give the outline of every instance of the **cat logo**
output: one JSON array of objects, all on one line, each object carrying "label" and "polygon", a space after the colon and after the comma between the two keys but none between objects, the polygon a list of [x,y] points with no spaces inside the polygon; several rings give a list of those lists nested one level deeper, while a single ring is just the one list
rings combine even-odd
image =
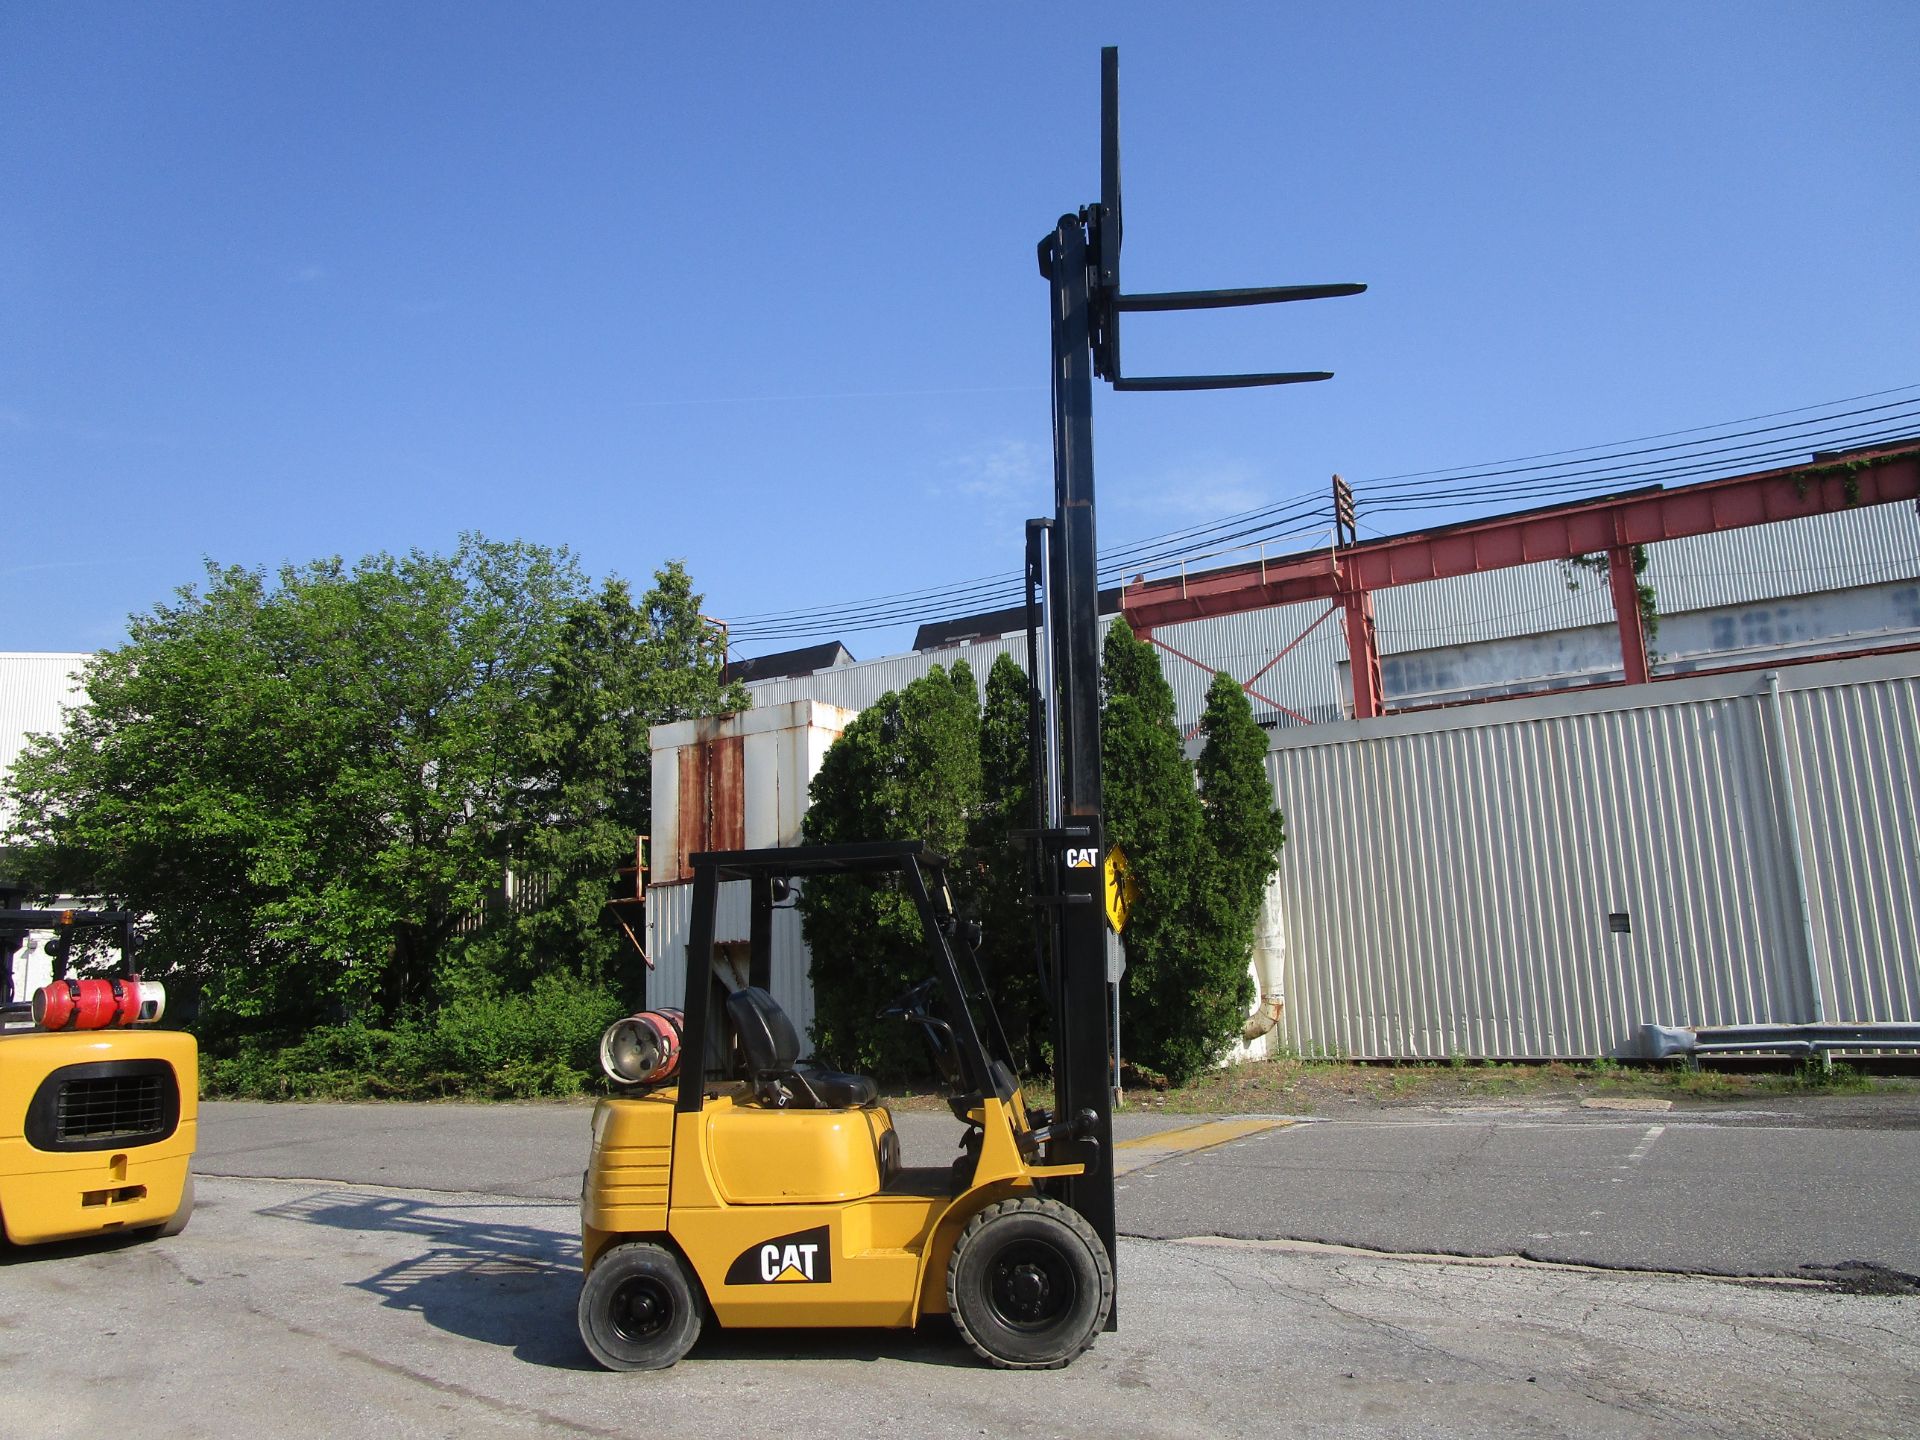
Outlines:
[{"label": "cat logo", "polygon": [[1068,868],[1079,869],[1099,868],[1100,862],[1098,847],[1075,847],[1066,849],[1066,863]]},{"label": "cat logo", "polygon": [[727,1285],[783,1283],[828,1283],[831,1279],[831,1248],[829,1227],[822,1227],[777,1237],[750,1247],[735,1259],[724,1278]]}]

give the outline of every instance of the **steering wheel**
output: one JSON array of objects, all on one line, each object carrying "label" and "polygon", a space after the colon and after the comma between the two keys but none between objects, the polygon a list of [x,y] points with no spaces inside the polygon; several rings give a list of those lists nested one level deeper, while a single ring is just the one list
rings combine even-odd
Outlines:
[{"label": "steering wheel", "polygon": [[939,990],[938,977],[928,977],[901,994],[888,1004],[880,1013],[881,1018],[921,1021],[928,1019],[927,1006]]},{"label": "steering wheel", "polygon": [[926,1041],[937,1072],[950,1087],[959,1088],[964,1084],[957,1047],[949,1024],[928,1012],[928,1007],[941,992],[938,977],[929,977],[904,992],[879,1013],[881,1018],[901,1020],[918,1026]]}]

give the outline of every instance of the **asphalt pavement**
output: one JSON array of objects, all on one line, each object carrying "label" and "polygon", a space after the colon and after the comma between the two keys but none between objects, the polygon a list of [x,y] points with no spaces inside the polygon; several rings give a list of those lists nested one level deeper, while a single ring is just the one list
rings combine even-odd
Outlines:
[{"label": "asphalt pavement", "polygon": [[1568,1437],[1886,1437],[1920,1429],[1920,1358],[1913,1340],[1918,1301],[1815,1287],[1467,1261],[1415,1261],[1236,1244],[1122,1241],[1119,1327],[1063,1372],[1009,1373],[981,1367],[944,1320],[907,1332],[728,1332],[705,1337],[677,1367],[651,1375],[594,1370],[576,1336],[577,1215],[571,1202],[301,1181],[204,1179],[192,1226],[171,1241],[44,1248],[0,1257],[0,1434],[11,1440],[89,1440],[107,1434],[154,1440],[373,1440],[750,1435],[946,1440],[953,1436]]},{"label": "asphalt pavement", "polygon": [[[1017,1375],[981,1367],[943,1318],[909,1331],[710,1333],[672,1371],[640,1376],[595,1370],[577,1336],[579,1182],[590,1114],[586,1105],[210,1105],[203,1107],[196,1217],[183,1236],[0,1251],[0,1435],[9,1440],[79,1440],[105,1434],[246,1440],[628,1436],[725,1433],[834,1437],[1066,1436],[1611,1437],[1880,1437],[1920,1433],[1920,1295],[1890,1267],[1912,1263],[1916,1126],[1892,1110],[1858,1109],[1841,1125],[1816,1108],[1696,1114],[1595,1112],[1546,1106],[1213,1121],[1133,1110],[1120,1119],[1119,1326],[1065,1371]],[[944,1115],[900,1116],[910,1161],[945,1160],[956,1128]],[[1561,1243],[1626,1269],[1512,1259]],[[1797,1278],[1711,1278],[1702,1272],[1718,1257]]]},{"label": "asphalt pavement", "polygon": [[[1336,1119],[1301,1117],[1206,1150],[1174,1153],[1119,1178],[1118,1205],[1121,1230],[1141,1238],[1223,1237],[1320,1242],[1389,1252],[1524,1257],[1598,1266],[1736,1275],[1798,1275],[1852,1264],[1920,1277],[1920,1114],[1901,1096],[1880,1107],[1849,1096],[1836,1106],[1816,1098],[1757,1107],[1623,1112],[1562,1104],[1371,1110]],[[576,1200],[588,1145],[589,1105],[285,1105],[210,1103],[203,1106],[197,1173],[213,1176],[326,1180],[537,1199]],[[942,1164],[953,1156],[959,1125],[945,1114],[897,1114],[908,1163]],[[1205,1119],[1134,1108],[1116,1116],[1116,1138],[1134,1143]]]}]

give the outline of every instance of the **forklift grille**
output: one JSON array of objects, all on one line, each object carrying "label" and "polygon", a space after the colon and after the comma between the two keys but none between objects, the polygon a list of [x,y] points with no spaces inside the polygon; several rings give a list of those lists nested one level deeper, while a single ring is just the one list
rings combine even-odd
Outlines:
[{"label": "forklift grille", "polygon": [[137,1075],[65,1082],[61,1087],[56,1120],[56,1139],[63,1141],[103,1138],[143,1138],[160,1130],[161,1092],[159,1076]]},{"label": "forklift grille", "polygon": [[68,1066],[54,1072],[42,1083],[28,1112],[27,1139],[38,1149],[59,1151],[83,1151],[149,1144],[166,1139],[177,1127],[179,1098],[172,1067],[160,1061],[123,1061]]}]

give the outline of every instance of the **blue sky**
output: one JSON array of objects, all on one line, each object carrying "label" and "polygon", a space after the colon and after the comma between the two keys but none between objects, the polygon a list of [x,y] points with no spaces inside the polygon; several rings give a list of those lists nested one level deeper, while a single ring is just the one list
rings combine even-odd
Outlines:
[{"label": "blue sky", "polygon": [[[1098,46],[1121,46],[1128,290],[1360,279],[1368,295],[1316,305],[1130,321],[1130,370],[1335,369],[1331,384],[1205,395],[1095,397],[1103,548],[1349,479],[1595,444],[1920,382],[1920,87],[1920,8],[1910,4],[863,6],[9,4],[0,16],[0,490],[11,539],[0,562],[0,649],[94,649],[213,560],[258,565],[452,544],[463,529],[572,546],[588,569],[643,580],[668,556],[688,562],[713,614],[729,618],[859,599],[1016,569],[1024,517],[1051,510],[1045,293],[1033,247],[1060,213],[1097,198]],[[861,657],[905,648],[910,629],[846,636]]]}]

